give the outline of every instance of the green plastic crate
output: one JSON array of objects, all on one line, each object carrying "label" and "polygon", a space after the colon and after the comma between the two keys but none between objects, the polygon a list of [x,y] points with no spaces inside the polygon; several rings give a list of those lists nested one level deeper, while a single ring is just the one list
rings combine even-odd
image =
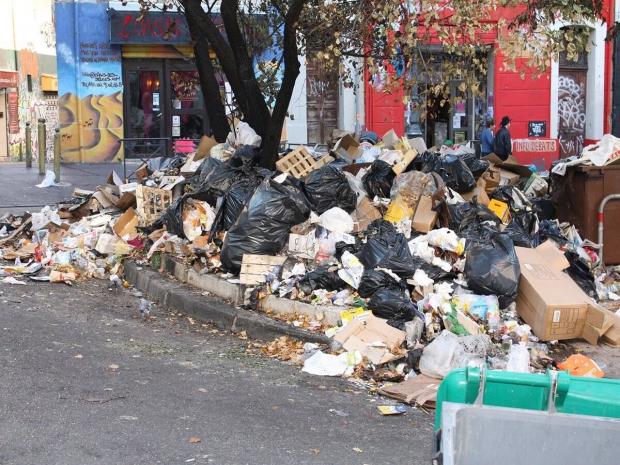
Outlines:
[{"label": "green plastic crate", "polygon": [[[435,429],[439,430],[441,423],[442,402],[473,404],[481,393],[484,405],[544,411],[553,403],[557,413],[587,415],[620,419],[620,380],[574,377],[565,372],[558,372],[556,378],[554,371],[543,374],[532,374],[464,368],[452,371],[442,382],[438,391],[435,424]],[[484,392],[479,393],[480,383],[484,376]],[[554,398],[550,399],[550,392],[555,392]]]}]

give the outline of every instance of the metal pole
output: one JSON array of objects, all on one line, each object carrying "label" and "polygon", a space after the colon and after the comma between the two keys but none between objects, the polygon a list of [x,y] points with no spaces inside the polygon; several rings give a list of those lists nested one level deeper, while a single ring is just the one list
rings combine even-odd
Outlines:
[{"label": "metal pole", "polygon": [[616,200],[620,200],[620,193],[609,195],[603,198],[599,205],[598,212],[598,228],[599,260],[599,264],[604,267],[603,246],[604,224],[604,211],[606,204],[610,201]]},{"label": "metal pole", "polygon": [[31,169],[32,165],[32,138],[31,127],[29,122],[26,122],[25,134],[26,154],[26,167]]},{"label": "metal pole", "polygon": [[61,151],[61,144],[60,133],[59,128],[56,127],[54,137],[54,165],[55,183],[60,183],[60,173]]},{"label": "metal pole", "polygon": [[42,118],[38,120],[38,144],[39,166],[39,174],[44,176],[46,165],[46,132],[45,119]]}]

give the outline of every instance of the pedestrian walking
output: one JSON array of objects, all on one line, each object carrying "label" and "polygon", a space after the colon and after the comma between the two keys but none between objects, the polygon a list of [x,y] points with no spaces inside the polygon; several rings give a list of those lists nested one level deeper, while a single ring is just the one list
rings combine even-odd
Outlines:
[{"label": "pedestrian walking", "polygon": [[501,127],[497,132],[494,139],[493,147],[493,151],[500,159],[505,160],[512,154],[511,143],[511,138],[509,130],[510,124],[510,119],[508,116],[504,116],[501,121]]},{"label": "pedestrian walking", "polygon": [[480,137],[481,147],[481,156],[484,157],[488,155],[493,152],[494,139],[493,130],[494,121],[491,117],[486,121],[486,126],[483,130]]}]

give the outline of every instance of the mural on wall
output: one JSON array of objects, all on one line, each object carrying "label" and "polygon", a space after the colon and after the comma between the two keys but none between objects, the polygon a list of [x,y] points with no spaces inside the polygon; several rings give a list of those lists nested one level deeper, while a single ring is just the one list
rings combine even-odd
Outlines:
[{"label": "mural on wall", "polygon": [[56,3],[55,17],[59,26],[56,31],[59,87],[59,117],[63,150],[63,159],[67,161],[100,162],[122,158],[122,145],[120,140],[123,136],[122,68],[120,46],[109,45],[109,27],[106,3],[76,3]]}]

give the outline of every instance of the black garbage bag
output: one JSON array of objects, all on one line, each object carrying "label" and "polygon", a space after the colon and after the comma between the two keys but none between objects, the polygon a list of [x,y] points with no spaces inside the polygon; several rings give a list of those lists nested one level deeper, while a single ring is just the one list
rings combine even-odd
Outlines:
[{"label": "black garbage bag", "polygon": [[529,199],[532,205],[532,209],[537,213],[539,220],[553,220],[556,216],[556,210],[554,205],[552,201],[549,197],[539,197],[541,198]]},{"label": "black garbage bag", "polygon": [[172,234],[176,235],[181,238],[185,238],[185,234],[183,228],[183,220],[182,216],[184,204],[187,196],[182,196],[172,203],[153,224],[143,229],[146,232],[152,232],[165,226],[167,231]]},{"label": "black garbage bag", "polygon": [[566,237],[562,233],[557,220],[542,220],[539,224],[539,243],[541,244],[548,239],[552,240],[561,246],[565,245],[568,241]]},{"label": "black garbage bag", "polygon": [[218,197],[223,196],[230,188],[232,184],[239,177],[239,172],[228,164],[219,160],[210,157],[205,159],[192,179],[193,185],[193,197],[200,200],[207,201],[210,205],[215,206]]},{"label": "black garbage bag", "polygon": [[504,233],[511,237],[515,246],[531,248],[535,248],[540,244],[539,229],[539,223],[537,215],[532,212],[522,212],[521,214],[515,215],[504,231]]},{"label": "black garbage bag", "polygon": [[407,167],[426,173],[435,172],[439,172],[441,163],[441,160],[439,154],[436,154],[429,151],[425,151],[425,152],[417,156],[412,163]]},{"label": "black garbage bag", "polygon": [[334,255],[336,259],[340,261],[343,253],[347,251],[352,254],[356,254],[359,250],[359,244],[355,243],[356,244],[345,243],[347,242],[340,241],[335,244],[336,251]]},{"label": "black garbage bag", "polygon": [[415,303],[401,290],[389,289],[380,289],[374,293],[368,304],[368,308],[372,311],[373,315],[381,318],[388,319],[387,323],[392,326],[400,329],[404,329],[404,323],[413,320],[415,316],[419,316],[424,321],[424,315],[418,309]]},{"label": "black garbage bag", "polygon": [[365,269],[358,288],[359,295],[364,298],[370,298],[376,292],[381,289],[390,289],[402,291],[407,290],[403,280],[399,281],[389,274],[381,270]]},{"label": "black garbage bag", "polygon": [[237,220],[227,233],[221,251],[221,260],[224,267],[231,272],[238,272],[241,266],[243,254],[257,254],[272,255],[280,252],[287,242],[290,229],[293,225],[301,223],[310,216],[311,207],[301,188],[301,182],[289,176],[282,184],[266,178],[257,189]]},{"label": "black garbage bag", "polygon": [[564,271],[579,285],[579,287],[592,298],[597,298],[595,279],[588,265],[575,253],[570,251],[566,251],[565,256],[571,265]]},{"label": "black garbage bag", "polygon": [[306,177],[305,182],[304,190],[307,197],[311,202],[313,210],[320,215],[326,211],[334,207],[338,207],[348,212],[352,212],[356,208],[357,202],[357,197],[355,193],[351,188],[344,174],[338,169],[329,164],[319,169],[313,171]]},{"label": "black garbage bag", "polygon": [[363,176],[362,181],[364,187],[370,199],[374,198],[376,196],[383,198],[390,198],[390,192],[395,175],[390,165],[382,160],[375,160],[370,167],[367,173]]},{"label": "black garbage bag", "polygon": [[230,188],[223,196],[222,202],[216,214],[212,229],[212,232],[221,231],[226,231],[232,227],[241,213],[244,207],[251,198],[255,190],[262,181],[261,177],[255,176],[254,176],[239,179],[233,182]]},{"label": "black garbage bag", "polygon": [[493,233],[487,242],[476,242],[467,248],[465,268],[464,270],[469,289],[478,294],[489,295],[497,295],[499,300],[500,308],[505,308],[516,299],[520,275],[520,268],[512,239],[507,235],[499,233]]},{"label": "black garbage bag", "polygon": [[336,271],[329,271],[328,267],[320,267],[315,270],[308,272],[298,281],[297,286],[304,294],[309,295],[316,289],[324,289],[330,291],[343,289],[347,287],[347,283],[341,279]]},{"label": "black garbage bag", "polygon": [[259,148],[254,146],[245,145],[240,147],[236,150],[228,161],[228,164],[233,168],[239,169],[245,171],[251,170],[251,169],[259,164],[260,160],[260,152]]},{"label": "black garbage bag", "polygon": [[496,214],[485,206],[473,200],[471,201],[447,206],[450,217],[450,228],[456,232],[459,236],[467,238],[469,240],[486,240],[488,231],[498,231],[500,221]]},{"label": "black garbage bag", "polygon": [[463,193],[468,192],[474,189],[476,185],[476,181],[473,174],[462,159],[455,155],[447,155],[442,158],[439,167],[435,167],[435,171],[437,171],[444,180],[448,187],[459,193]]},{"label": "black garbage bag", "polygon": [[402,277],[412,277],[417,268],[414,263],[413,259],[409,250],[406,238],[402,234],[397,232],[392,225],[392,230],[389,229],[381,234],[375,234],[369,237],[357,256],[365,267],[371,269],[378,267],[388,269]]},{"label": "black garbage bag", "polygon": [[476,181],[489,167],[491,163],[487,160],[483,160],[479,158],[473,153],[467,153],[459,156],[465,163],[472,173]]}]

